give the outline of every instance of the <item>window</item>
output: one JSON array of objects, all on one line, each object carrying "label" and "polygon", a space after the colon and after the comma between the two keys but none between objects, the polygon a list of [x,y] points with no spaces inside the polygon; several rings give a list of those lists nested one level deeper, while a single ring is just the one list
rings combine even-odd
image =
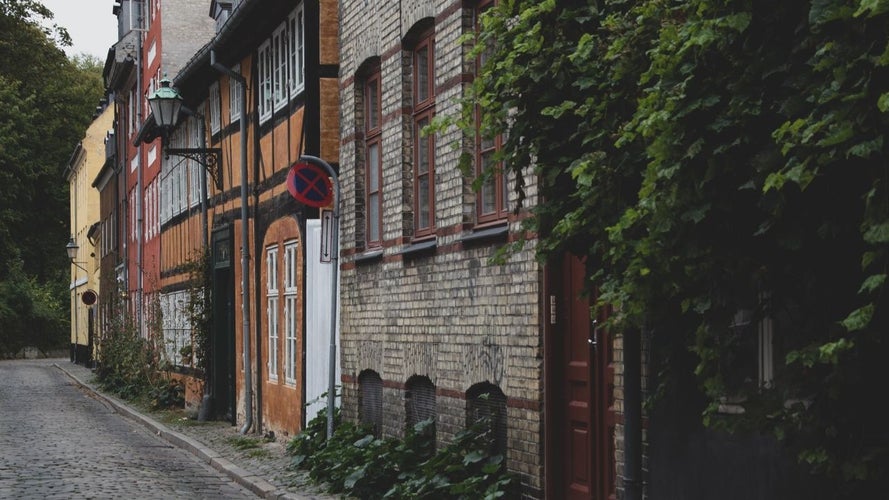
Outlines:
[{"label": "window", "polygon": [[284,273],[285,327],[286,331],[285,338],[285,383],[296,384],[296,369],[297,347],[296,343],[298,314],[297,307],[297,243],[293,241],[285,243],[284,260]]},{"label": "window", "polygon": [[288,32],[289,49],[290,60],[288,66],[288,78],[291,96],[295,95],[304,88],[304,70],[305,66],[304,53],[304,24],[302,3],[288,18],[289,27]]},{"label": "window", "polygon": [[[229,113],[230,123],[240,119],[242,107],[241,96],[240,82],[233,78],[229,78]],[[233,73],[240,74],[240,65],[237,65],[232,68]]]},{"label": "window", "polygon": [[[189,176],[189,206],[195,206],[201,201],[202,195],[202,177],[205,173],[204,167],[199,163],[190,159],[188,162]],[[202,128],[203,121],[198,119],[188,119],[189,148],[201,148],[203,145]]]},{"label": "window", "polygon": [[271,381],[278,381],[278,289],[277,280],[278,246],[267,248],[266,265],[267,263],[267,307],[268,329],[268,379]]},{"label": "window", "polygon": [[382,243],[382,159],[381,132],[382,126],[381,103],[380,69],[377,65],[365,80],[364,88],[365,144],[365,203],[366,225],[365,240],[366,248],[380,247]]},{"label": "window", "polygon": [[434,423],[436,416],[436,404],[435,387],[428,377],[422,376],[413,376],[408,381],[406,385],[405,396],[405,407],[406,423],[408,428],[412,428],[417,424],[426,420],[432,419]]},{"label": "window", "polygon": [[304,47],[304,17],[301,3],[258,49],[257,54],[257,66],[259,89],[259,109],[260,123],[268,120],[274,112],[285,107],[288,101],[304,89],[304,68],[305,64]]},{"label": "window", "polygon": [[724,381],[726,393],[721,399],[719,412],[731,414],[746,412],[743,406],[749,395],[773,387],[775,375],[774,356],[775,347],[774,336],[774,321],[772,317],[770,294],[761,292],[753,303],[740,308],[735,313],[728,332],[721,341],[725,343],[720,363],[727,367]]},{"label": "window", "polygon": [[218,80],[210,86],[209,93],[209,104],[210,108],[209,112],[211,133],[216,134],[221,130],[221,123],[220,90]]},{"label": "window", "polygon": [[435,103],[434,86],[434,46],[431,30],[420,39],[413,51],[413,136],[414,184],[414,237],[421,237],[430,235],[434,229],[435,222],[434,203],[435,194],[434,163],[435,148],[433,134],[423,136],[423,130],[430,124],[434,114]]},{"label": "window", "polygon": [[259,47],[258,52],[257,64],[259,91],[259,116],[261,122],[270,119],[272,112],[272,50],[270,41],[267,41]]},{"label": "window", "polygon": [[[478,192],[477,207],[477,222],[482,223],[492,222],[506,219],[507,213],[508,190],[506,181],[507,177],[502,170],[502,163],[495,161],[495,153],[502,148],[502,137],[498,135],[494,137],[485,137],[480,129],[482,120],[480,110],[476,108],[475,166],[477,176],[487,175]],[[474,15],[475,30],[477,34],[481,31],[480,19],[481,15],[494,4],[494,0],[482,0],[476,8]],[[480,72],[486,62],[492,48],[488,47],[476,58],[476,73]]]},{"label": "window", "polygon": [[287,22],[276,29],[273,34],[271,40],[272,54],[272,86],[274,90],[273,98],[274,102],[274,110],[281,109],[287,102],[288,93],[287,84],[288,62],[289,58],[288,51]]},{"label": "window", "polygon": [[360,373],[358,378],[359,388],[359,419],[361,424],[370,426],[375,436],[380,437],[382,430],[382,381],[379,374],[371,370],[365,370]]}]

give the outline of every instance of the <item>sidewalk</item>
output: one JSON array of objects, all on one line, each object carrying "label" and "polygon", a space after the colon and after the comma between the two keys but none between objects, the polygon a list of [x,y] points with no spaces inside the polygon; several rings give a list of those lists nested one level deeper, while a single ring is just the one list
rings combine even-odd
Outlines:
[{"label": "sidewalk", "polygon": [[[318,487],[311,484],[305,472],[289,469],[290,458],[285,452],[283,444],[276,442],[266,442],[253,435],[240,436],[238,428],[226,422],[199,422],[186,418],[164,418],[160,412],[154,414],[136,409],[119,399],[100,392],[94,382],[94,373],[88,368],[61,360],[53,364],[98,399],[106,403],[122,415],[144,426],[155,434],[174,445],[189,452],[260,497],[270,499],[311,500],[330,500],[338,498],[324,493]],[[244,450],[245,443],[253,446]]]}]

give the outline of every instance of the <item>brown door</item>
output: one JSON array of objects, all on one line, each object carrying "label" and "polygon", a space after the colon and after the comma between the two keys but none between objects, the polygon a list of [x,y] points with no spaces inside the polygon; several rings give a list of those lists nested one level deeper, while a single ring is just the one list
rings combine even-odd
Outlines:
[{"label": "brown door", "polygon": [[546,345],[547,403],[549,417],[547,421],[547,498],[553,498],[606,500],[614,497],[614,448],[613,363],[610,339],[605,329],[597,327],[598,321],[591,317],[590,298],[582,293],[585,282],[584,264],[577,258],[567,257],[556,266],[551,266],[548,287],[549,298],[547,302],[549,325]]}]

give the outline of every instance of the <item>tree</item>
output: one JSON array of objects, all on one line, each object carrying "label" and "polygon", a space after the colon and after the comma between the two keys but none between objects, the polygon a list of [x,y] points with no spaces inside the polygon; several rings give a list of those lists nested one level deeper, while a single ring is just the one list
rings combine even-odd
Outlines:
[{"label": "tree", "polygon": [[[65,290],[51,284],[67,280],[68,262],[62,249],[68,238],[68,191],[64,173],[69,157],[88,126],[103,89],[97,62],[87,57],[70,61],[57,44],[68,45],[70,41],[64,29],[57,27],[44,28],[39,21],[52,18],[51,12],[37,2],[30,0],[0,0],[0,105],[0,283],[8,293],[0,294],[1,308],[26,325],[40,313],[51,311],[61,314],[64,321],[41,323],[54,326],[56,339],[63,334],[65,310],[48,303],[40,310],[18,307],[25,303],[43,303],[48,299],[47,290],[56,291],[55,301],[66,304]],[[16,306],[10,302],[16,293],[33,293]],[[17,330],[12,325],[4,324],[3,335],[10,336]]]},{"label": "tree", "polygon": [[[691,349],[699,359],[696,373],[711,403],[703,418],[710,424],[771,430],[817,471],[865,487],[889,473],[889,439],[878,409],[886,373],[880,366],[888,354],[885,282],[889,263],[889,179],[887,175],[889,88],[889,2],[824,0],[772,2],[758,0],[606,1],[503,0],[484,17],[476,51],[486,50],[486,64],[467,95],[463,124],[468,126],[473,108],[482,107],[485,134],[503,134],[502,165],[516,177],[521,198],[524,174],[532,164],[543,195],[527,228],[539,234],[542,257],[568,252],[587,257],[590,281],[599,291],[597,307],[614,307],[613,327],[649,329],[663,344]],[[776,323],[776,342],[784,355],[771,388],[737,379],[732,350],[750,334],[733,327],[740,312]],[[745,415],[729,421],[711,418],[723,396],[739,392],[746,396]]]}]

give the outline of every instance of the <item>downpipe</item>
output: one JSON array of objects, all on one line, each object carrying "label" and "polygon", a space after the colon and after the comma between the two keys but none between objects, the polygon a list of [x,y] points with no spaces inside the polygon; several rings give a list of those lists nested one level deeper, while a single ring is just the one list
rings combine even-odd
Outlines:
[{"label": "downpipe", "polygon": [[240,87],[241,111],[239,122],[240,126],[240,140],[241,144],[240,159],[241,187],[240,191],[241,199],[241,216],[242,224],[241,247],[242,256],[241,260],[242,272],[242,313],[243,323],[242,328],[244,373],[245,381],[245,424],[240,430],[241,435],[247,433],[253,426],[253,392],[252,369],[250,351],[250,309],[249,266],[250,252],[248,242],[249,238],[247,157],[246,78],[216,61],[215,49],[210,49],[210,63],[212,68],[238,82]]}]

